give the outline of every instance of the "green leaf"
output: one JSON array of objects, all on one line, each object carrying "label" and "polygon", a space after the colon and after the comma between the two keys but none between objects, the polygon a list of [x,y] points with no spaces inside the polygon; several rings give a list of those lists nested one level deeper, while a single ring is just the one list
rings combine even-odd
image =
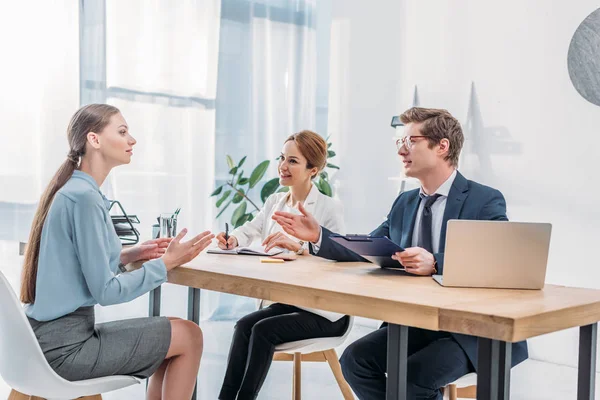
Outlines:
[{"label": "green leaf", "polygon": [[244,185],[248,183],[249,181],[249,179],[244,177],[240,179],[238,183],[240,185]]},{"label": "green leaf", "polygon": [[281,188],[277,190],[277,193],[283,192],[287,192],[289,191],[289,187],[288,186],[285,186],[281,187]]},{"label": "green leaf", "polygon": [[322,179],[320,179],[320,189],[323,194],[327,196],[332,197],[332,191],[331,187],[328,182]]},{"label": "green leaf", "polygon": [[248,221],[249,221],[249,217],[253,216],[250,214],[244,214],[237,220],[235,224],[231,223],[234,225],[234,228],[241,226]]},{"label": "green leaf", "polygon": [[240,172],[237,177],[236,182],[235,184],[238,185],[240,181],[244,171],[243,170],[241,171]]},{"label": "green leaf", "polygon": [[232,215],[231,221],[234,226],[237,227],[237,221],[245,214],[247,206],[247,202],[243,202],[236,208]]},{"label": "green leaf", "polygon": [[254,218],[254,214],[250,213],[245,215],[249,216],[248,217],[247,221],[252,221]]},{"label": "green leaf", "polygon": [[247,157],[248,156],[244,156],[239,162],[237,166],[239,169],[242,166],[245,161]]},{"label": "green leaf", "polygon": [[327,166],[329,168],[338,169],[339,171],[340,167],[338,166],[333,164],[327,163],[326,167]]},{"label": "green leaf", "polygon": [[328,180],[328,173],[325,171],[321,171],[321,173],[319,175],[322,179],[327,180]]},{"label": "green leaf", "polygon": [[232,156],[226,155],[226,158],[229,169],[232,169],[235,165],[233,159],[230,157]]},{"label": "green leaf", "polygon": [[244,198],[244,197],[240,192],[244,194],[245,194],[244,190],[243,189],[239,189],[238,188],[239,192],[236,192],[232,200],[234,204],[237,204],[241,202]]},{"label": "green leaf", "polygon": [[228,207],[232,202],[233,201],[229,200],[217,215],[215,219],[218,219]]},{"label": "green leaf", "polygon": [[332,158],[336,156],[336,153],[334,151],[330,150],[328,150],[328,153],[327,158]]},{"label": "green leaf", "polygon": [[231,190],[227,190],[227,191],[223,193],[222,197],[217,201],[216,206],[218,209],[223,203],[229,196],[232,192]]},{"label": "green leaf", "polygon": [[252,188],[260,181],[266,172],[270,162],[269,160],[264,160],[266,161],[261,162],[253,171],[250,176],[249,180],[250,186],[248,187]]},{"label": "green leaf", "polygon": [[274,178],[265,183],[261,191],[261,199],[264,204],[266,200],[271,194],[273,194],[279,186],[279,178]]},{"label": "green leaf", "polygon": [[330,142],[328,143],[327,144],[327,148],[329,149],[332,145],[332,143]]},{"label": "green leaf", "polygon": [[210,197],[215,196],[220,194],[224,186],[225,185],[222,185],[215,189],[215,190],[210,196]]},{"label": "green leaf", "polygon": [[235,175],[237,173],[238,167],[232,167],[234,168],[230,169],[229,174]]}]

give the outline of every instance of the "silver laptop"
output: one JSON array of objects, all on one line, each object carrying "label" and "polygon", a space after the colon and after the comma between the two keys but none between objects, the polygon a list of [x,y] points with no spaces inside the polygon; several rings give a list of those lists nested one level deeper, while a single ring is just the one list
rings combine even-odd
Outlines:
[{"label": "silver laptop", "polygon": [[548,223],[529,223],[502,221],[449,220],[447,225],[443,275],[434,275],[433,279],[443,286],[454,287],[527,289],[541,289],[544,285],[552,226]]}]

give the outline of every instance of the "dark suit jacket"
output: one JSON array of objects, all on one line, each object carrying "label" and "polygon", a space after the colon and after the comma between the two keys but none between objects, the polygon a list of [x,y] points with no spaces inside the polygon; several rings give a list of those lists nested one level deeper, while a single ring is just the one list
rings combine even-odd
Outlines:
[{"label": "dark suit jacket", "polygon": [[[447,221],[451,219],[482,220],[508,220],[506,214],[506,205],[503,195],[497,190],[466,179],[462,174],[458,173],[449,192],[443,219],[438,253],[433,254],[437,261],[437,270],[443,275],[445,243]],[[386,236],[403,248],[412,247],[412,234],[420,201],[419,189],[401,193],[396,199],[385,221],[370,234],[374,236]],[[328,238],[333,233],[322,227],[322,237],[321,246],[317,255],[324,258],[340,261],[367,261],[354,252],[350,251]],[[452,333],[452,335],[465,351],[474,367],[477,368],[477,337]],[[513,343],[512,354],[512,367],[528,358],[528,351],[526,341]],[[314,254],[311,244],[310,251]]]}]

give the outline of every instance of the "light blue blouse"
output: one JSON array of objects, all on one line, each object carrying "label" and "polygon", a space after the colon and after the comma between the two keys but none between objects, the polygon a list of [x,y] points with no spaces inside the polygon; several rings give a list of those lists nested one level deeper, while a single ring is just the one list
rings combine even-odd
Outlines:
[{"label": "light blue blouse", "polygon": [[39,321],[48,321],[68,314],[83,306],[118,304],[129,301],[157,287],[166,281],[167,271],[164,262],[160,259],[145,262],[139,270],[123,273],[118,268],[122,246],[113,226],[108,210],[109,202],[102,194],[97,184],[91,176],[77,169],[68,181],[57,193],[50,207],[42,232],[38,265],[35,302],[25,306],[25,312],[29,317]]}]

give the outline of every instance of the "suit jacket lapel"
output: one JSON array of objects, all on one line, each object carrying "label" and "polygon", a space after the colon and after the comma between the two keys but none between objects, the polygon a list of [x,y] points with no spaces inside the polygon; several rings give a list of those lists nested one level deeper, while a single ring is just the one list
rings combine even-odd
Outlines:
[{"label": "suit jacket lapel", "polygon": [[458,219],[466,198],[468,195],[468,182],[464,176],[458,172],[449,192],[444,213],[440,237],[439,252],[445,252],[446,229],[448,220],[453,219]]},{"label": "suit jacket lapel", "polygon": [[402,225],[402,236],[400,245],[405,248],[412,247],[412,239],[416,216],[419,207],[420,201],[419,190],[415,190],[410,199],[408,199],[407,203],[404,209]]}]

